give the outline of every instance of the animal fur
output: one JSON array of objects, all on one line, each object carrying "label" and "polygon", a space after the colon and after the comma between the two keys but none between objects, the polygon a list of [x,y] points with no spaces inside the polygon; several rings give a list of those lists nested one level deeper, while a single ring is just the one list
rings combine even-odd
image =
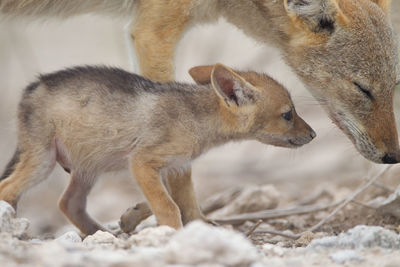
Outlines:
[{"label": "animal fur", "polygon": [[[46,179],[57,162],[71,173],[70,183],[59,203],[61,210],[84,234],[91,234],[103,228],[86,213],[86,197],[100,173],[130,168],[156,216],[158,223],[176,228],[189,221],[202,216],[197,204],[191,179],[172,179],[179,173],[190,173],[190,162],[211,148],[232,141],[254,139],[266,144],[295,148],[310,142],[315,136],[314,131],[297,115],[288,93],[282,86],[266,75],[250,72],[236,72],[218,63],[214,66],[196,67],[190,74],[204,85],[196,85],[176,83],[158,83],[119,69],[103,67],[78,67],[40,76],[38,80],[27,87],[20,103],[18,113],[18,142],[17,151],[7,168],[0,184],[0,198],[16,206],[21,195],[32,186]],[[160,180],[165,177],[169,190],[169,194]]]}]

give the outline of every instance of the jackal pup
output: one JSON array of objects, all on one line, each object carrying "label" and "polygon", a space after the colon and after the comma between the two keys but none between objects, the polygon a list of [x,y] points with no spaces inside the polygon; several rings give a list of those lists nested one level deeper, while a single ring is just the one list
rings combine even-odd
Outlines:
[{"label": "jackal pup", "polygon": [[176,228],[182,227],[181,210],[186,202],[194,201],[182,192],[168,192],[161,181],[167,172],[185,170],[191,161],[209,149],[233,140],[254,139],[266,144],[295,148],[310,142],[315,136],[314,131],[297,115],[289,94],[282,86],[268,76],[252,72],[236,72],[220,64],[214,66],[203,66],[194,68],[189,72],[200,85],[176,83],[156,83],[134,74],[119,69],[104,67],[78,67],[40,76],[38,80],[27,87],[20,103],[18,114],[18,145],[14,156],[7,167],[0,184],[0,199],[9,202],[15,207],[22,193],[48,176],[57,162],[71,174],[70,183],[59,203],[60,208],[71,221],[85,234],[91,234],[103,228],[86,213],[86,197],[100,173],[130,168],[156,216],[158,223]]}]

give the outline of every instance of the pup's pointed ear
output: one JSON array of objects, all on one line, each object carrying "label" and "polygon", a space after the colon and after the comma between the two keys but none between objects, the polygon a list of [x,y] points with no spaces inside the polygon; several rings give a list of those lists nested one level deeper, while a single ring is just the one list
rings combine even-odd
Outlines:
[{"label": "pup's pointed ear", "polygon": [[336,26],[340,23],[345,24],[347,23],[347,19],[342,12],[337,3],[336,0],[284,0],[284,6],[288,14],[291,19],[294,26],[298,29],[309,31],[314,33],[327,34],[332,34],[335,30]]},{"label": "pup's pointed ear", "polygon": [[216,64],[213,69],[211,75],[211,82],[213,87],[217,93],[224,101],[228,107],[235,106],[242,106],[254,103],[254,99],[256,91],[247,81],[238,74],[229,68],[221,64]]},{"label": "pup's pointed ear", "polygon": [[389,16],[390,14],[390,12],[391,0],[370,0],[375,3],[383,10],[385,14]]},{"label": "pup's pointed ear", "polygon": [[194,67],[189,70],[189,73],[193,79],[196,83],[201,85],[210,84],[211,82],[211,74],[214,67],[214,65],[206,65],[204,66],[198,66]]}]

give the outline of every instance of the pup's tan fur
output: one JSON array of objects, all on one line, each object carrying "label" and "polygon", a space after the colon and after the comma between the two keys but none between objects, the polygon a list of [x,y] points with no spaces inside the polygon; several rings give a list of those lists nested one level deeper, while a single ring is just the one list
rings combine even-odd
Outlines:
[{"label": "pup's tan fur", "polygon": [[[15,207],[21,194],[47,177],[57,162],[71,174],[71,181],[59,204],[61,209],[72,222],[86,235],[103,228],[86,213],[86,198],[98,175],[104,172],[130,168],[156,216],[158,223],[178,228],[188,221],[202,217],[198,207],[190,178],[190,162],[208,149],[233,140],[253,139],[268,144],[287,147],[298,147],[314,139],[315,133],[296,113],[288,93],[283,87],[268,76],[252,72],[236,72],[218,63],[214,67],[205,66],[192,69],[190,74],[204,85],[194,85],[174,83],[156,83],[136,75],[121,70],[101,67],[80,67],[41,76],[38,81],[30,85],[25,91],[19,107],[19,126],[17,151],[4,174],[0,186],[0,199],[9,202]],[[176,174],[186,173],[189,179],[173,179]],[[166,178],[168,193],[160,177]]]}]

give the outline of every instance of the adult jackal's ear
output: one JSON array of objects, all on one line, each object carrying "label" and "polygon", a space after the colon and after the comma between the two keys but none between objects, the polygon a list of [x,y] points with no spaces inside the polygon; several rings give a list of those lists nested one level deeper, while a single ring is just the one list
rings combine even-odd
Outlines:
[{"label": "adult jackal's ear", "polygon": [[346,24],[347,20],[338,5],[336,0],[284,0],[284,5],[287,12],[293,24],[297,30],[301,30],[306,31],[313,33],[320,34],[332,34],[335,30],[339,23]]},{"label": "adult jackal's ear", "polygon": [[383,10],[386,15],[390,15],[390,12],[391,0],[370,0],[375,3]]}]

